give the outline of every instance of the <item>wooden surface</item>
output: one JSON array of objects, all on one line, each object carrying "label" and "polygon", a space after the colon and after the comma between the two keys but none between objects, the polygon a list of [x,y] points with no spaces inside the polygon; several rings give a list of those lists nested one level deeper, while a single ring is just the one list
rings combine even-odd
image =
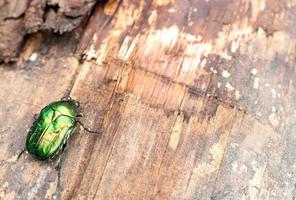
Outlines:
[{"label": "wooden surface", "polygon": [[[130,0],[110,1],[106,4],[83,0],[58,1],[33,0],[20,3],[16,0],[0,0],[0,86],[0,199],[189,199],[193,200],[250,199],[284,199],[291,200],[296,198],[296,55],[296,0]],[[85,115],[83,122],[93,129],[103,131],[100,136],[85,133],[79,126],[70,140],[61,171],[61,184],[59,185],[54,161],[42,163],[26,153],[19,161],[15,159],[25,143],[26,135],[36,113],[45,105],[62,97],[66,92],[80,101]]]}]

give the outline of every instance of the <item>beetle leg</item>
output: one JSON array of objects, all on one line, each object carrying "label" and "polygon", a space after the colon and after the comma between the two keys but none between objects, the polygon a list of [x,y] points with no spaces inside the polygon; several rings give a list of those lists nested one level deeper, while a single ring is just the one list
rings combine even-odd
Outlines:
[{"label": "beetle leg", "polygon": [[75,101],[76,106],[79,108],[80,106],[80,102],[79,101]]},{"label": "beetle leg", "polygon": [[60,155],[59,156],[57,163],[57,166],[56,164],[55,168],[57,171],[57,176],[58,180],[57,187],[57,192],[56,190],[55,195],[59,197],[61,185],[61,173],[62,163],[65,157],[65,153],[64,152],[66,151],[67,147],[67,143],[63,144],[62,150]]},{"label": "beetle leg", "polygon": [[18,161],[21,156],[26,150],[26,148],[24,148],[19,154],[17,157],[17,159]]},{"label": "beetle leg", "polygon": [[34,114],[33,117],[35,121],[38,119],[38,114]]},{"label": "beetle leg", "polygon": [[61,179],[60,181],[61,177],[61,156],[58,161],[58,163],[56,167],[55,168],[57,171],[57,180],[58,178],[57,183],[57,189],[55,193],[55,196],[58,196],[59,198],[61,185]]},{"label": "beetle leg", "polygon": [[77,121],[81,126],[84,130],[90,133],[101,134],[100,132],[90,130],[90,129],[85,127],[82,122],[81,123],[78,119]]},{"label": "beetle leg", "polygon": [[78,113],[76,117],[84,117],[84,114],[82,113]]},{"label": "beetle leg", "polygon": [[63,143],[62,151],[61,152],[61,156],[60,154],[59,158],[57,162],[56,168],[59,172],[60,171],[63,159],[64,159],[64,154],[65,156],[64,152],[66,151],[67,147],[67,143],[65,143],[64,145]]}]

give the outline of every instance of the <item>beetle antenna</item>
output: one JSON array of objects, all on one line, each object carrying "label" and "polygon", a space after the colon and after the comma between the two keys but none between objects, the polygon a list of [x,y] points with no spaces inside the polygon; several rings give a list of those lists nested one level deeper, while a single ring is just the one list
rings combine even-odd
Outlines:
[{"label": "beetle antenna", "polygon": [[84,130],[90,133],[101,134],[100,132],[90,130],[89,128],[85,127],[83,123],[78,120],[76,121],[81,125]]}]

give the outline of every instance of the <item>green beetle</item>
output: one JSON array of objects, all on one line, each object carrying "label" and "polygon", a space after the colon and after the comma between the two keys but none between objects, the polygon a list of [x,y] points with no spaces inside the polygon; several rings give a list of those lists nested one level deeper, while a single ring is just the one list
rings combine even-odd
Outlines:
[{"label": "green beetle", "polygon": [[78,112],[79,102],[70,98],[63,98],[59,101],[53,102],[46,106],[42,109],[39,115],[35,120],[28,133],[25,148],[18,157],[26,150],[37,158],[41,160],[46,160],[52,158],[57,155],[60,150],[64,148],[68,139],[72,133],[78,122],[86,131],[94,133],[98,133],[99,132],[91,131],[84,127],[82,123],[77,118],[83,116]]}]

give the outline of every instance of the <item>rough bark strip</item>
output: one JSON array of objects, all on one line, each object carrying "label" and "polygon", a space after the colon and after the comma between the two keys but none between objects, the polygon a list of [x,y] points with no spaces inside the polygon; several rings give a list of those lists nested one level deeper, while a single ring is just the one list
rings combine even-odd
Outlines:
[{"label": "rough bark strip", "polygon": [[20,2],[16,0],[12,0],[8,1],[4,1],[3,4],[0,4],[0,62],[4,61],[5,62],[15,61],[17,58],[19,52],[22,45],[25,33],[24,29],[23,20],[23,16],[27,8],[28,1],[26,0]]},{"label": "rough bark strip", "polygon": [[70,1],[59,0],[59,1],[34,0],[31,2],[25,17],[25,26],[26,30],[30,33],[35,32],[39,30],[52,30],[61,34],[65,32],[70,32],[74,29],[78,27],[84,19],[86,19],[91,12],[93,8],[96,3],[96,1],[81,0],[77,1],[74,0]]}]

